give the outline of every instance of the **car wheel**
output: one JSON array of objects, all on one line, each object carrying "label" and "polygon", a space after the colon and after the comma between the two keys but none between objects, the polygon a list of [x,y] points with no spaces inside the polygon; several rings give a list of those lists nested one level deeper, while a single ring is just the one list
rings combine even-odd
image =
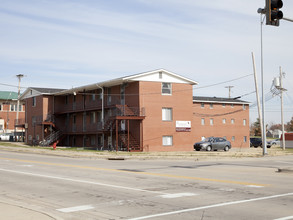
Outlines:
[{"label": "car wheel", "polygon": [[267,146],[267,148],[271,148],[271,146]]},{"label": "car wheel", "polygon": [[206,151],[211,151],[212,150],[211,146],[207,146],[206,149]]},{"label": "car wheel", "polygon": [[229,151],[229,147],[227,146],[225,146],[224,149],[224,151]]}]

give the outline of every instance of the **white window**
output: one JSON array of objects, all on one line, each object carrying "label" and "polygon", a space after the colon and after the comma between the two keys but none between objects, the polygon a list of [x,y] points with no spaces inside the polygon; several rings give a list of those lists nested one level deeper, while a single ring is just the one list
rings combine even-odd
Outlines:
[{"label": "white window", "polygon": [[248,142],[247,141],[247,136],[244,136],[244,143]]},{"label": "white window", "polygon": [[247,105],[243,104],[243,110],[246,110],[246,106]]},{"label": "white window", "polygon": [[16,106],[18,105],[11,104],[10,107],[10,111],[16,111]]},{"label": "white window", "polygon": [[243,125],[246,126],[246,119],[243,119]]},{"label": "white window", "polygon": [[172,108],[162,108],[162,120],[165,121],[172,121]]},{"label": "white window", "polygon": [[162,143],[163,141],[163,146],[172,146],[173,144],[173,136],[163,136]]},{"label": "white window", "polygon": [[235,139],[235,136],[232,136],[232,140],[234,143]]},{"label": "white window", "polygon": [[231,108],[234,108],[234,104],[231,104]]},{"label": "white window", "polygon": [[172,93],[172,88],[171,83],[162,83],[162,95],[171,95]]},{"label": "white window", "polygon": [[210,109],[213,109],[213,103],[210,103]]},{"label": "white window", "polygon": [[235,124],[235,119],[231,119],[231,124]]},{"label": "white window", "polygon": [[214,121],[212,117],[210,120],[210,125],[214,125]]},{"label": "white window", "polygon": [[201,108],[204,108],[204,103],[201,103]]},{"label": "white window", "polygon": [[222,120],[223,125],[224,124],[226,124],[226,119],[224,117]]},{"label": "white window", "polygon": [[222,107],[225,108],[226,106],[225,102],[224,104],[223,102]]},{"label": "white window", "polygon": [[201,118],[201,125],[205,125],[205,119],[203,118]]}]

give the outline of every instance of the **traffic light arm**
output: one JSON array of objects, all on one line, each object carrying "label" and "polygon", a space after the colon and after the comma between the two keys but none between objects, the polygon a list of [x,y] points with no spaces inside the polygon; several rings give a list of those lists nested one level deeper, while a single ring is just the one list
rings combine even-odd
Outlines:
[{"label": "traffic light arm", "polygon": [[283,17],[283,21],[284,20],[288,21],[293,22],[293,19]]}]

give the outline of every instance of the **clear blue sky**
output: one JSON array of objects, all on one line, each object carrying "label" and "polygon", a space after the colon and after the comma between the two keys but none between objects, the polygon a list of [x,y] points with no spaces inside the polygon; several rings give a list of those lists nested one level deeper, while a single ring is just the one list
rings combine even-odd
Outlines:
[{"label": "clear blue sky", "polygon": [[[209,1],[187,0],[56,0],[0,0],[0,84],[0,90],[11,90],[16,91],[16,87],[7,86],[2,84],[17,85],[16,75],[20,73],[27,75],[22,80],[22,87],[36,87],[69,88],[143,72],[163,68],[199,82],[193,94],[204,96],[228,97],[228,90],[225,86],[234,86],[232,90],[232,98],[253,92],[255,89],[252,75],[244,78],[210,87],[202,88],[206,86],[239,78],[253,73],[251,52],[255,52],[258,76],[260,83],[260,15],[256,12],[258,8],[264,7],[265,0],[244,1],[240,0],[215,0]],[[269,92],[274,77],[278,76],[280,65],[287,74],[283,86],[289,90],[285,96],[285,121],[289,121],[293,115],[293,50],[293,22],[281,21],[281,27],[263,26],[264,50],[265,95]],[[280,123],[280,99],[276,97],[266,103],[266,111],[267,123],[273,122]],[[285,17],[293,18],[293,0],[283,0],[284,4],[283,11]],[[255,93],[241,98],[255,104]],[[251,122],[255,121],[257,109],[251,108]]]}]

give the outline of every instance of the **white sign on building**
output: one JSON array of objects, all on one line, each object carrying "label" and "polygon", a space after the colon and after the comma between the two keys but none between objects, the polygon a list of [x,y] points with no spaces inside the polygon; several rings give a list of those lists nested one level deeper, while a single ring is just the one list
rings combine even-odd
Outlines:
[{"label": "white sign on building", "polygon": [[179,132],[190,132],[191,130],[191,121],[176,121],[176,131]]}]

